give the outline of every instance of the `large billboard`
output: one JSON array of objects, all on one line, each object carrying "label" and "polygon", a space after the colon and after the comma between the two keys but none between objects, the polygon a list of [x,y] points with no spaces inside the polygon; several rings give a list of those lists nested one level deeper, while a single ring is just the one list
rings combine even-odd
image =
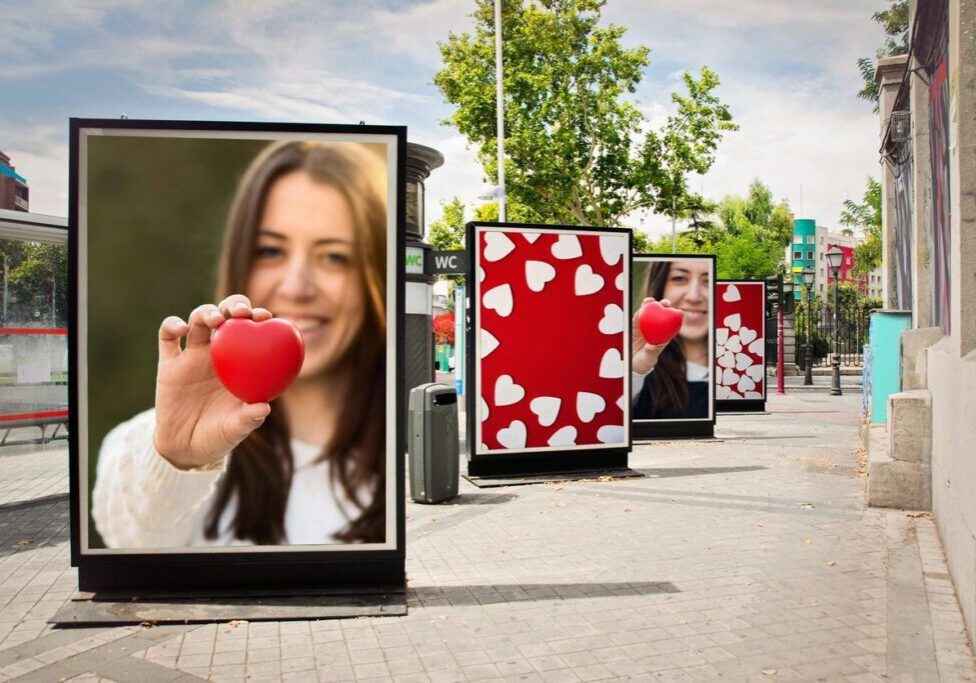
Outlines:
[{"label": "large billboard", "polygon": [[766,339],[765,330],[766,282],[759,280],[720,280],[716,288],[716,336],[715,377],[717,406],[719,411],[764,410],[767,392],[766,367]]},{"label": "large billboard", "polygon": [[709,436],[714,433],[715,412],[714,367],[715,341],[715,257],[711,255],[662,255],[649,254],[633,256],[631,311],[635,312],[632,336],[632,426],[635,437]]},{"label": "large billboard", "polygon": [[402,405],[396,379],[402,356],[402,241],[405,128],[391,127],[73,119],[71,127],[71,356],[72,554],[82,590],[281,585],[340,586],[367,583],[403,585]]},{"label": "large billboard", "polygon": [[472,261],[469,351],[468,431],[469,475],[608,468],[625,465],[630,445],[629,422],[629,361],[630,231],[621,229],[490,223],[473,223],[468,226],[468,248]]}]

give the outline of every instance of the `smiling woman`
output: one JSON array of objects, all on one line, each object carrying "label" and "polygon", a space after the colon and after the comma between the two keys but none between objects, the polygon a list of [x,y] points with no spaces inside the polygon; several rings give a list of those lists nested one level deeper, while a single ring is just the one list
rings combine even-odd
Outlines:
[{"label": "smiling woman", "polygon": [[636,302],[635,310],[655,300],[665,307],[679,310],[682,315],[681,325],[675,337],[660,344],[651,344],[644,337],[636,313],[632,333],[633,350],[632,379],[633,420],[675,420],[709,418],[711,410],[712,320],[711,301],[713,262],[710,258],[693,258],[671,257],[657,259],[639,269],[635,264],[635,274],[643,270],[643,279],[634,289],[642,299]]},{"label": "smiling woman", "polygon": [[[99,534],[109,548],[163,548],[210,545],[249,545],[379,543],[386,541],[386,388],[387,194],[385,170],[376,155],[355,143],[289,141],[267,145],[246,170],[231,206],[220,261],[215,303],[198,304],[185,320],[172,314],[159,324],[159,358],[154,407],[115,427],[102,441],[91,514]],[[271,402],[248,403],[231,394],[220,382],[209,359],[212,336],[229,318],[249,319],[259,324],[274,317],[290,322],[302,336],[306,355],[294,383]]]}]

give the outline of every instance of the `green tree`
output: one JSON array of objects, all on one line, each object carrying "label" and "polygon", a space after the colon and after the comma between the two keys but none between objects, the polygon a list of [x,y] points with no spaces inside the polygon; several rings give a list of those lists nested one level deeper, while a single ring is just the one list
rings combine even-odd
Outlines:
[{"label": "green tree", "polygon": [[[876,51],[876,58],[880,59],[908,53],[910,36],[909,25],[910,4],[908,0],[888,0],[891,6],[887,9],[875,12],[872,16],[873,20],[882,25],[886,36],[884,44]],[[867,57],[858,58],[857,65],[863,81],[862,87],[857,94],[857,97],[873,103],[875,112],[879,112],[879,103],[880,89],[875,79],[876,67],[874,60]]]},{"label": "green tree", "polygon": [[465,248],[465,222],[464,217],[465,207],[459,198],[455,197],[448,202],[441,202],[441,217],[429,224],[427,232],[426,241],[439,251],[460,250]]},{"label": "green tree", "polygon": [[[686,174],[692,171],[703,173],[713,164],[715,150],[724,132],[737,129],[728,108],[714,94],[720,79],[705,66],[697,79],[687,73],[682,77],[687,93],[671,96],[678,108],[660,131],[648,130],[646,119],[628,97],[634,93],[650,60],[648,47],[623,47],[624,27],[598,25],[605,0],[503,0],[502,16],[505,106],[506,189],[509,202],[523,206],[528,221],[603,226],[623,225],[627,216],[639,211],[677,212],[687,206]],[[452,34],[440,46],[444,66],[433,79],[447,101],[457,108],[447,122],[459,130],[474,147],[489,180],[497,183],[497,160],[493,2],[476,0],[474,33]]]},{"label": "green tree", "polygon": [[860,228],[863,234],[863,241],[853,249],[854,263],[853,273],[857,275],[865,275],[881,265],[882,259],[882,190],[880,181],[868,176],[862,202],[858,203],[849,199],[844,201],[840,219],[842,225]]}]

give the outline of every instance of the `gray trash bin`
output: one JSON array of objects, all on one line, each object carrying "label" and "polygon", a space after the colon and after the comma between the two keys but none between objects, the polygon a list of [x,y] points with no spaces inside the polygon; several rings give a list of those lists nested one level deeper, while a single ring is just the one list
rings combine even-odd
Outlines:
[{"label": "gray trash bin", "polygon": [[453,498],[458,495],[459,463],[459,449],[457,395],[454,388],[438,383],[428,383],[416,387],[410,391],[408,417],[408,443],[410,486],[410,496],[416,503],[436,503]]}]

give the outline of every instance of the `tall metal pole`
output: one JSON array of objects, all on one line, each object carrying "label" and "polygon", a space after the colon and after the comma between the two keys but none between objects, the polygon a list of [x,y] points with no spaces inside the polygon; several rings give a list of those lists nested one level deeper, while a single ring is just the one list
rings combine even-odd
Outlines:
[{"label": "tall metal pole", "polygon": [[[784,329],[785,323],[784,302],[779,302],[777,316],[777,395],[785,395],[784,366]],[[791,292],[789,295],[793,296]]]},{"label": "tall metal pole", "polygon": [[806,361],[804,385],[809,386],[813,385],[812,374],[812,363],[813,359],[812,352],[813,348],[812,341],[811,321],[812,317],[812,310],[811,284],[805,284],[806,298],[806,333]]},{"label": "tall metal pole", "polygon": [[830,395],[837,396],[842,395],[840,383],[840,366],[839,343],[839,333],[838,284],[838,270],[834,270],[833,276],[834,284],[834,351],[832,362],[832,385]]},{"label": "tall metal pole", "polygon": [[672,228],[672,254],[676,253],[676,200],[674,188],[672,190],[672,214],[671,218]]},{"label": "tall metal pole", "polygon": [[503,87],[502,36],[502,20],[501,5],[504,0],[495,0],[494,4],[495,22],[495,47],[496,69],[497,148],[499,218],[500,222],[505,222],[507,213],[506,208],[506,193],[504,155],[504,110]]}]

